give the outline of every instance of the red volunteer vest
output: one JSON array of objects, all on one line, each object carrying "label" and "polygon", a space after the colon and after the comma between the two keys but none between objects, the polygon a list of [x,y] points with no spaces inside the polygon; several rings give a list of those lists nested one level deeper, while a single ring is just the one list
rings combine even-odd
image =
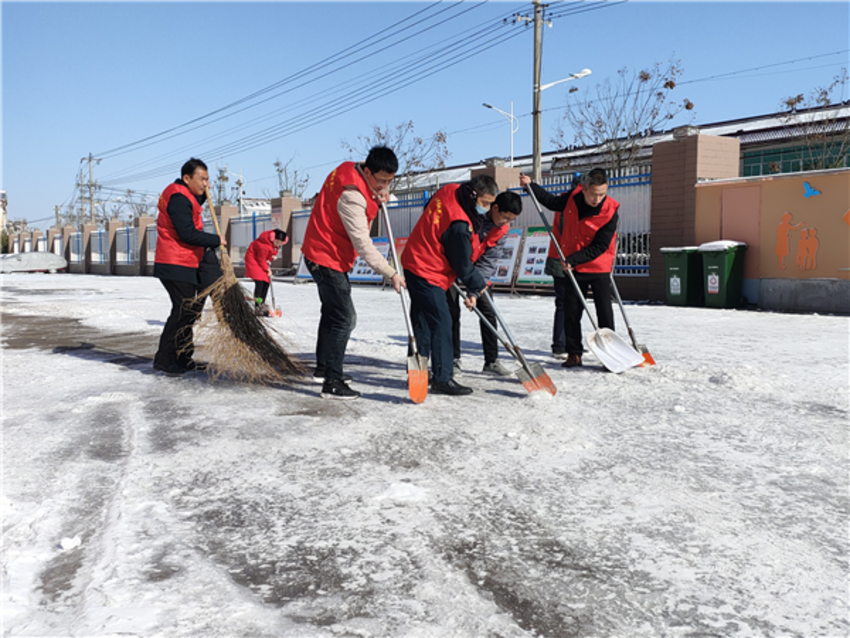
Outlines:
[{"label": "red volunteer vest", "polygon": [[483,241],[479,240],[477,234],[473,233],[472,240],[473,249],[472,252],[472,262],[474,263],[483,256],[486,250],[494,246],[506,235],[510,228],[510,224],[508,223],[501,226],[496,226],[488,232]]},{"label": "red volunteer vest", "polygon": [[[590,245],[599,229],[609,222],[619,207],[619,203],[608,196],[605,200],[598,215],[579,219],[577,207],[574,200],[576,195],[582,191],[582,186],[577,186],[570,194],[567,204],[563,212],[556,213],[553,224],[553,232],[563,252],[566,257]],[[593,260],[574,266],[576,272],[589,273],[605,273],[610,272],[614,264],[616,249],[616,232],[610,244],[606,251]],[[550,244],[548,256],[558,258],[559,256],[555,246]],[[563,231],[559,233],[559,229],[563,217]]]},{"label": "red volunteer vest", "polygon": [[202,208],[195,197],[184,184],[172,183],[163,192],[158,200],[157,233],[157,238],[155,254],[155,263],[177,265],[197,269],[204,252],[204,247],[187,244],[179,238],[167,210],[169,201],[174,194],[182,194],[191,202],[194,226],[198,231],[203,231]]},{"label": "red volunteer vest", "polygon": [[366,216],[370,225],[378,213],[378,204],[373,198],[371,189],[353,162],[346,162],[335,169],[326,179],[314,203],[302,245],[302,252],[306,258],[315,263],[340,272],[348,272],[352,267],[357,255],[337,210],[338,201],[346,187],[355,187],[365,198],[367,203]]},{"label": "red volunteer vest", "polygon": [[401,259],[403,268],[423,278],[431,284],[447,290],[457,276],[451,267],[445,255],[445,249],[440,239],[452,222],[459,221],[470,223],[467,215],[457,202],[456,195],[459,184],[451,184],[441,188],[432,198],[426,207],[410,235]]}]

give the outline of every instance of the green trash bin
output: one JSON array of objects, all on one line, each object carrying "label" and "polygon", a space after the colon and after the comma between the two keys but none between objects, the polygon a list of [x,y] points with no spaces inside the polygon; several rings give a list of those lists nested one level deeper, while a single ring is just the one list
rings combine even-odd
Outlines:
[{"label": "green trash bin", "polygon": [[705,299],[705,307],[735,308],[740,306],[742,291],[744,254],[747,248],[747,244],[743,242],[723,240],[701,244],[698,249],[703,259],[703,272]]},{"label": "green trash bin", "polygon": [[703,292],[701,262],[701,255],[698,251],[698,246],[691,247],[664,247],[659,250],[664,256],[665,264],[666,300],[668,305],[687,306],[703,306]]}]

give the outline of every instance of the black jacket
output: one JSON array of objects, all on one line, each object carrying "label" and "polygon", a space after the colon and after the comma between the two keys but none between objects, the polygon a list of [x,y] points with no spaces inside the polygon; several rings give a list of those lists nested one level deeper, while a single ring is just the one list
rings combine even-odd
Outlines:
[{"label": "black jacket", "polygon": [[[221,276],[221,271],[218,259],[214,249],[220,246],[220,239],[217,234],[208,233],[195,229],[192,204],[186,196],[176,193],[169,200],[167,211],[179,239],[187,244],[206,247],[198,269],[172,264],[154,264],[154,276],[158,278],[184,282],[194,284],[204,288],[214,283],[217,278]],[[203,206],[206,201],[206,195],[195,196],[199,205]],[[177,183],[183,184],[182,180],[176,180]]]},{"label": "black jacket", "polygon": [[[592,242],[586,247],[570,255],[565,255],[567,263],[572,266],[591,261],[606,251],[613,241],[619,222],[619,215],[617,211],[608,222],[598,230]],[[531,186],[536,197],[541,204],[549,210],[563,212],[570,196],[570,192],[553,195],[532,181]],[[578,212],[579,220],[591,216],[598,215],[605,200],[595,207],[589,206],[585,201],[583,191],[575,195],[575,202]],[[563,276],[563,271],[559,273],[554,264],[547,263],[547,271],[554,276]]]}]

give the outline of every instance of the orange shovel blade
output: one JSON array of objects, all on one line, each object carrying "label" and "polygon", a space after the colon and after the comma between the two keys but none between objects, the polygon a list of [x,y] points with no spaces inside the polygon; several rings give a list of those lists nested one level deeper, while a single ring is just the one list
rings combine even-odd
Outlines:
[{"label": "orange shovel blade", "polygon": [[408,368],[408,382],[409,396],[414,403],[421,403],[427,398],[428,388],[428,371],[419,369],[415,367]]},{"label": "orange shovel blade", "polygon": [[656,365],[655,360],[649,352],[645,345],[639,345],[639,351],[642,355],[644,359],[644,363],[640,364],[640,368],[646,365]]},{"label": "orange shovel blade", "polygon": [[543,390],[548,392],[554,396],[557,390],[549,375],[545,372],[539,364],[532,363],[528,365],[528,371],[522,368],[517,371],[517,375],[525,389],[530,393],[536,391]]}]

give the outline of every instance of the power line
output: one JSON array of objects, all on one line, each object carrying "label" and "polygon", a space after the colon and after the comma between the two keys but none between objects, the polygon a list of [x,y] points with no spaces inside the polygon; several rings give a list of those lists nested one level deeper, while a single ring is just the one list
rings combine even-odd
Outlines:
[{"label": "power line", "polygon": [[[441,4],[439,1],[434,3],[340,51],[275,83],[208,113],[150,136],[141,139],[100,153],[101,156],[111,156],[120,151],[131,148],[174,132],[228,110],[295,81],[346,57],[349,52],[375,46],[375,42],[366,45],[371,41],[390,31],[421,14]],[[377,55],[385,51],[389,47],[384,47],[367,55],[361,57],[358,61]],[[393,37],[398,36],[415,25],[410,25],[390,34]],[[440,10],[437,15],[454,8],[457,5],[450,5]],[[254,108],[265,101],[256,103],[246,108]],[[327,74],[320,75],[318,79],[324,78]],[[352,63],[348,63],[341,68],[345,68]],[[478,8],[482,3],[471,8]]]},{"label": "power line", "polygon": [[[489,23],[473,33],[464,33],[448,44],[431,45],[402,59],[390,73],[384,67],[380,71],[367,73],[363,77],[373,76],[373,80],[358,84],[358,88],[338,98],[331,99],[300,114],[239,139],[201,153],[206,157],[217,159],[229,154],[246,151],[300,131],[400,90],[481,53],[523,33],[517,31],[499,39],[492,37],[486,40],[482,37],[510,26],[502,19],[497,24]],[[134,181],[158,177],[174,170],[174,163],[166,167],[159,167],[126,176],[126,170],[108,176],[107,181]],[[333,95],[343,89],[338,87],[325,91],[325,95]],[[409,59],[423,51],[427,51],[414,61]],[[257,122],[257,120],[236,128],[244,128]],[[152,164],[160,159],[155,159],[142,164]],[[376,91],[373,86],[384,86]],[[174,157],[173,151],[165,157]]]}]

